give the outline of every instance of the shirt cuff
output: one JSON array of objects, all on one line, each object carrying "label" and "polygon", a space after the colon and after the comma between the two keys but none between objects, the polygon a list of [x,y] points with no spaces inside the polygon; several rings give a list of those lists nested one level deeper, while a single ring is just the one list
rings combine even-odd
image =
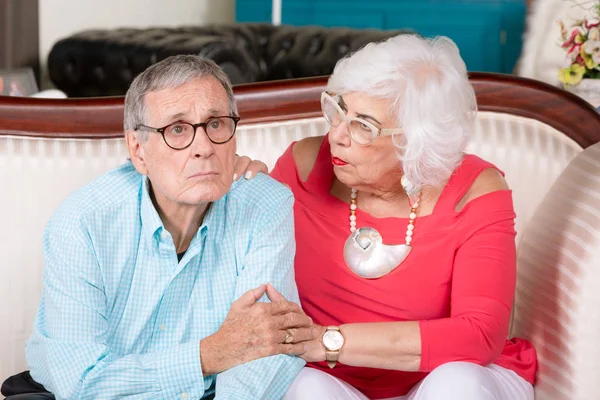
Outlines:
[{"label": "shirt cuff", "polygon": [[156,368],[160,387],[163,394],[162,398],[171,399],[201,399],[204,393],[205,388],[200,359],[200,341],[181,345],[171,349],[160,352],[156,360],[157,363]]}]

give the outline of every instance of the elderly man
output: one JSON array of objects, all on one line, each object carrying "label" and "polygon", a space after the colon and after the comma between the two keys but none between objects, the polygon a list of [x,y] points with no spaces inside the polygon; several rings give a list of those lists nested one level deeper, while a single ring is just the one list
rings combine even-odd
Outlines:
[{"label": "elderly man", "polygon": [[236,145],[234,136],[238,119],[231,86],[225,74],[211,61],[188,55],[171,57],[152,66],[136,78],[126,94],[124,128],[131,161],[82,188],[63,203],[48,224],[44,239],[45,261],[44,288],[33,333],[25,350],[32,378],[60,399],[162,398],[273,399],[281,398],[305,362],[296,356],[304,353],[304,342],[315,337],[311,320],[289,299],[298,302],[293,271],[295,249],[291,191],[265,175],[233,182]]}]

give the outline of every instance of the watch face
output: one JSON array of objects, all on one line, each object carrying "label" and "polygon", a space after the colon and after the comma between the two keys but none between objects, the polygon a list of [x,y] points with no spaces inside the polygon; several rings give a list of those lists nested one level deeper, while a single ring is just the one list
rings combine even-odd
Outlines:
[{"label": "watch face", "polygon": [[324,332],[326,333],[323,336],[323,343],[326,348],[330,351],[334,351],[339,350],[343,346],[344,342],[344,338],[342,334],[338,331],[334,330]]}]

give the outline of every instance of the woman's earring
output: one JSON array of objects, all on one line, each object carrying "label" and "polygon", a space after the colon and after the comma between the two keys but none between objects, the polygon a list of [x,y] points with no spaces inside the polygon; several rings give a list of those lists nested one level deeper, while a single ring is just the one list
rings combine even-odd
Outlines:
[{"label": "woman's earring", "polygon": [[403,175],[401,179],[401,184],[403,188],[410,200],[410,203],[413,204],[418,199],[420,191],[420,188],[415,184],[408,179],[406,175]]},{"label": "woman's earring", "polygon": [[407,195],[409,195],[416,189],[416,185],[408,179],[406,175],[402,175],[401,182],[401,184],[403,188]]}]

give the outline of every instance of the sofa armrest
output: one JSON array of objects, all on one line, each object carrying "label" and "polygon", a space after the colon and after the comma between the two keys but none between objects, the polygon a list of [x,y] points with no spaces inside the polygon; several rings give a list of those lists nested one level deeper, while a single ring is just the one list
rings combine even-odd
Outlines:
[{"label": "sofa armrest", "polygon": [[600,387],[598,379],[600,375],[600,343],[597,336],[600,331],[600,290],[600,211],[600,143],[589,147],[580,153],[570,162],[551,188],[535,212],[523,234],[518,250],[517,281],[513,335],[529,339],[536,348],[539,366],[535,390],[537,400],[579,400],[597,398]]}]

